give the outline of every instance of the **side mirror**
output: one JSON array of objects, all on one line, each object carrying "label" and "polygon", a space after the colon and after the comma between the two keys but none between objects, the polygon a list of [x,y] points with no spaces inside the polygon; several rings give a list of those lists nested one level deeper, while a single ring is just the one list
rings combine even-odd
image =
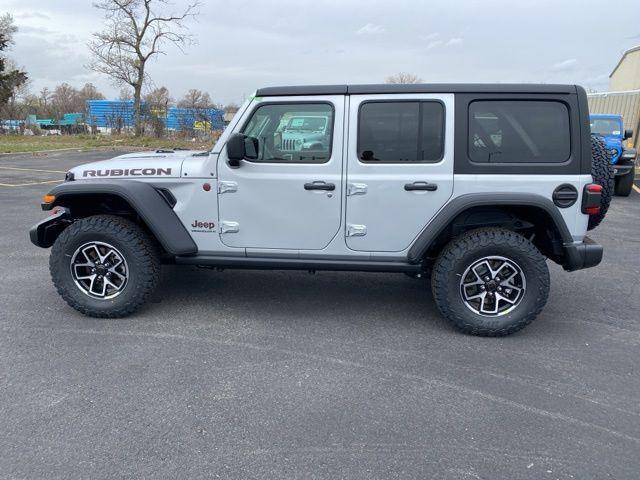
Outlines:
[{"label": "side mirror", "polygon": [[625,130],[624,131],[624,135],[623,140],[625,140],[631,138],[632,138],[633,134],[633,130],[627,129]]},{"label": "side mirror", "polygon": [[229,158],[228,164],[233,168],[238,168],[242,159],[257,159],[259,150],[259,142],[257,138],[247,136],[240,133],[236,133],[231,135],[226,145],[228,160]]},{"label": "side mirror", "polygon": [[228,161],[229,166],[233,168],[238,168],[240,165],[240,161],[246,157],[245,141],[247,137],[243,134],[237,133],[233,133],[230,137],[226,144]]}]

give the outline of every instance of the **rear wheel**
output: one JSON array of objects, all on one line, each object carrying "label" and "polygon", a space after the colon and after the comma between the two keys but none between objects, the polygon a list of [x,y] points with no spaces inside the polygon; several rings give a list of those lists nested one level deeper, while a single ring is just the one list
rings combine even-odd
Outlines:
[{"label": "rear wheel", "polygon": [[158,250],[152,239],[136,224],[128,220],[114,216],[99,215],[78,220],[64,230],[53,245],[50,258],[50,270],[52,278],[58,292],[69,305],[84,314],[95,317],[117,318],[131,314],[147,301],[159,282],[160,266]]},{"label": "rear wheel", "polygon": [[432,292],[438,309],[454,326],[466,333],[483,336],[504,336],[518,331],[534,320],[546,303],[549,291],[549,274],[545,258],[532,243],[522,236],[512,231],[496,228],[489,228],[470,231],[452,240],[441,253],[433,267]]},{"label": "rear wheel", "polygon": [[633,168],[628,173],[615,178],[615,194],[618,196],[622,196],[626,197],[630,195],[633,188],[635,172]]}]

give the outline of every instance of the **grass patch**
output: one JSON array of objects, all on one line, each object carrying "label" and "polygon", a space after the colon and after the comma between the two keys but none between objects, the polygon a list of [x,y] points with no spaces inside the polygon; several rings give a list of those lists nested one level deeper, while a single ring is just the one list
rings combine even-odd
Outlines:
[{"label": "grass patch", "polygon": [[97,135],[81,134],[79,135],[44,136],[0,135],[0,153],[13,153],[34,152],[50,150],[72,149],[85,150],[100,148],[129,149],[134,148],[140,150],[166,148],[179,148],[199,150],[209,150],[213,145],[217,136],[211,139],[198,139],[194,141],[190,139],[180,138],[135,137],[126,135]]}]

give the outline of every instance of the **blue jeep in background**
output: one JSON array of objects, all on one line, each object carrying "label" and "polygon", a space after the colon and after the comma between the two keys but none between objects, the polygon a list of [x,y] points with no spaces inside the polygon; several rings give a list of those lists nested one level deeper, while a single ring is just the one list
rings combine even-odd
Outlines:
[{"label": "blue jeep in background", "polygon": [[590,118],[591,132],[602,137],[611,156],[611,162],[614,168],[615,180],[615,194],[621,196],[628,196],[631,192],[633,186],[635,171],[635,165],[637,157],[637,151],[632,148],[624,148],[624,141],[632,137],[633,133],[631,130],[624,130],[623,117],[619,115],[609,114],[591,114]]}]

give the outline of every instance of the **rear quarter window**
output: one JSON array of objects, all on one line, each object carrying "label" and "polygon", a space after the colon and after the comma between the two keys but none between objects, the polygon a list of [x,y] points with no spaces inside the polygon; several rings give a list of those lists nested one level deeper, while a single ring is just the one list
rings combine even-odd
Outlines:
[{"label": "rear quarter window", "polygon": [[571,149],[570,117],[567,105],[559,101],[507,100],[478,100],[470,103],[468,113],[468,154],[473,163],[525,163],[530,164],[563,163],[570,159]]}]

